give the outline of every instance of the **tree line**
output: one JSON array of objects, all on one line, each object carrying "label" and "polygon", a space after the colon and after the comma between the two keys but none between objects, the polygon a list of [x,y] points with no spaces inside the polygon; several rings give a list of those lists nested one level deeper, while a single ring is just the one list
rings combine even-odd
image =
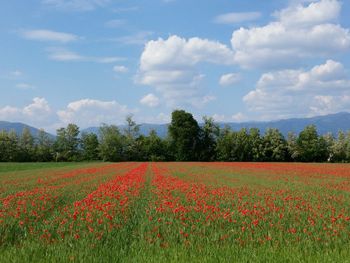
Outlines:
[{"label": "tree line", "polygon": [[126,117],[126,128],[121,129],[114,125],[103,124],[99,129],[98,136],[94,133],[80,132],[79,127],[74,124],[58,129],[55,139],[51,138],[44,130],[40,130],[37,136],[33,136],[26,127],[19,136],[15,131],[0,131],[0,162],[7,162],[93,161],[98,160],[115,162],[120,161],[243,161],[289,162],[293,161],[304,162],[350,162],[350,132],[345,133],[340,130],[336,138],[331,134],[319,135],[315,126],[311,125],[304,128],[299,134],[289,133],[286,139],[278,129],[269,128],[262,135],[258,128],[244,129],[237,131],[232,130],[228,127],[220,128],[212,118],[204,117],[202,126],[198,124],[191,114],[182,110],[174,110],[172,114],[172,119],[168,129],[168,134],[166,138],[160,138],[153,129],[148,136],[140,135],[140,126],[134,122],[131,116]]}]

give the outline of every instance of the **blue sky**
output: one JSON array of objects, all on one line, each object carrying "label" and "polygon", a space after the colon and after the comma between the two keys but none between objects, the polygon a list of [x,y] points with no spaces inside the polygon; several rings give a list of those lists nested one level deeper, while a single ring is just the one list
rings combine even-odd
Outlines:
[{"label": "blue sky", "polygon": [[312,116],[350,110],[350,2],[333,0],[295,0],[291,1],[273,0],[269,1],[251,0],[244,1],[232,0],[209,1],[159,0],[135,1],[111,0],[13,0],[2,4],[0,14],[0,120],[23,122],[52,131],[73,121],[83,128],[104,123],[123,124],[126,115],[133,114],[136,122],[161,123],[169,122],[172,109],[182,108],[192,112],[199,121],[203,115],[211,116],[218,121],[270,120],[283,118]]}]

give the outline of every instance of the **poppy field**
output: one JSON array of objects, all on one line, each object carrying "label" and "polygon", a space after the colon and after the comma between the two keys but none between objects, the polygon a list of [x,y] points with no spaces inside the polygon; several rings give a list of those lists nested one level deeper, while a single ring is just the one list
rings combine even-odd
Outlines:
[{"label": "poppy field", "polygon": [[0,262],[213,262],[301,262],[348,262],[350,258],[350,164],[258,163],[147,163],[126,162],[114,163],[27,164],[16,169],[16,164],[0,164]]}]

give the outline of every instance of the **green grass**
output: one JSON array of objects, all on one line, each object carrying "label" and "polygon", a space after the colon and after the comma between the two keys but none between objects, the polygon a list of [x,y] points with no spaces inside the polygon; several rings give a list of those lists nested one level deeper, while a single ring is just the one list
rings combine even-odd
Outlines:
[{"label": "green grass", "polygon": [[[140,163],[125,163],[104,169],[105,163],[93,163],[29,164],[0,164],[0,199],[26,188],[30,191],[40,188],[40,192],[22,197],[16,197],[9,208],[4,205],[4,198],[0,200],[0,235],[0,262],[350,262],[350,222],[340,218],[334,224],[330,220],[332,216],[350,216],[350,199],[349,192],[330,189],[322,182],[339,182],[345,185],[350,184],[350,176],[334,177],[326,174],[324,179],[301,177],[283,174],[279,177],[265,173],[259,175],[259,171],[220,169],[207,165],[162,163],[155,166],[163,169],[160,174],[170,176],[163,178],[158,178],[150,163],[144,175],[145,181],[142,187],[133,194],[133,185],[123,194],[119,188],[113,188],[119,199],[98,195],[91,201],[101,200],[102,203],[112,202],[114,216],[111,221],[105,220],[103,211],[97,210],[96,205],[91,206],[92,220],[89,224],[85,218],[90,208],[73,220],[75,201],[82,200],[104,183],[116,178],[121,178],[117,185],[127,185],[127,174],[140,166]],[[17,216],[8,216],[8,211],[16,212],[18,207],[28,209]],[[127,196],[129,204],[124,211],[120,210],[120,201]],[[224,211],[233,211],[231,223],[222,216]],[[86,170],[86,173],[74,174],[77,169],[97,167],[96,171]],[[38,217],[32,216],[31,211],[38,211],[38,204],[45,206]],[[243,216],[240,211],[245,209],[256,212]],[[208,211],[196,211],[204,204],[209,206]],[[177,207],[187,208],[187,212],[174,212]],[[37,184],[37,178],[45,178],[45,183]],[[261,219],[257,226],[252,225],[253,219]],[[298,232],[294,234],[287,231],[294,227]],[[315,225],[310,225],[310,217],[316,220]],[[104,218],[103,224],[97,223],[99,218]],[[50,233],[50,238],[41,237],[46,233]],[[97,238],[99,231],[104,233],[101,238]],[[266,236],[271,236],[273,240],[265,241]],[[274,208],[280,209],[272,212],[267,210]],[[214,220],[207,220],[208,215],[212,216]],[[242,226],[246,226],[248,230],[242,231]],[[219,209],[211,212],[210,207]],[[88,226],[95,230],[90,233]],[[31,205],[32,200],[36,202],[35,206]],[[283,219],[279,217],[280,213],[284,214]],[[294,180],[285,181],[286,177]],[[157,210],[163,205],[165,209]],[[132,174],[129,178],[137,178]],[[333,235],[335,229],[338,235]],[[79,238],[74,237],[79,232]],[[25,205],[20,202],[26,200]]]},{"label": "green grass", "polygon": [[70,162],[55,162],[45,163],[41,162],[33,163],[30,162],[26,163],[1,163],[0,161],[0,173],[14,172],[30,170],[47,169],[56,168],[67,167],[82,166],[86,165],[86,164]]}]

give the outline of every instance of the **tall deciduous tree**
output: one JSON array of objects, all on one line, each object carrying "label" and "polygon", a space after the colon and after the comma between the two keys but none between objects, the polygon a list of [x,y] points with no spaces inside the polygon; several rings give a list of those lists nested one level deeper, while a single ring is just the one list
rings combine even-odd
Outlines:
[{"label": "tall deciduous tree", "polygon": [[263,156],[263,152],[262,147],[263,147],[262,143],[262,139],[260,135],[260,130],[257,128],[251,128],[249,131],[250,146],[251,156],[251,161],[258,162],[256,161],[261,161],[264,159]]},{"label": "tall deciduous tree", "polygon": [[323,138],[318,136],[318,134],[315,126],[314,125],[310,125],[306,127],[305,127],[303,131],[301,131],[297,140],[297,144],[300,151],[299,160],[305,162],[309,162],[326,161],[328,157],[327,152],[327,147],[325,142]]},{"label": "tall deciduous tree", "polygon": [[23,130],[21,135],[19,139],[19,150],[20,148],[19,155],[19,161],[25,162],[34,161],[35,159],[34,152],[35,154],[34,143],[34,138],[31,133],[29,129],[26,126]]},{"label": "tall deciduous tree", "polygon": [[82,158],[85,160],[90,160],[88,161],[95,160],[99,160],[98,151],[99,144],[97,135],[93,133],[82,133],[81,138],[81,142]]},{"label": "tall deciduous tree", "polygon": [[270,128],[272,129],[267,129],[263,138],[263,154],[266,161],[285,161],[287,158],[287,145],[285,140],[283,136],[279,131],[278,129],[274,129]]},{"label": "tall deciduous tree", "polygon": [[199,135],[200,129],[198,124],[191,114],[182,110],[176,110],[172,112],[172,118],[171,123],[169,127],[169,134],[171,138],[172,144],[172,149],[174,152],[175,159],[178,161],[192,161],[197,160],[197,152],[199,141]]},{"label": "tall deciduous tree", "polygon": [[216,145],[217,139],[219,135],[219,126],[215,124],[213,118],[204,116],[203,119],[204,123],[200,130],[200,144],[198,156],[198,159],[202,161],[212,161],[216,159]]},{"label": "tall deciduous tree", "polygon": [[56,156],[56,160],[72,161],[76,161],[79,160],[79,135],[79,128],[77,125],[73,124],[67,124],[69,125],[65,128],[61,128],[57,130],[57,135],[55,144]]},{"label": "tall deciduous tree", "polygon": [[113,125],[105,125],[105,124],[100,127],[99,132],[99,137],[100,141],[99,148],[99,154],[103,161],[121,161],[124,159],[123,152],[123,138],[117,126]]},{"label": "tall deciduous tree", "polygon": [[36,160],[42,162],[52,161],[53,159],[53,143],[52,139],[50,139],[47,133],[42,129],[40,129],[38,134],[36,142]]}]

